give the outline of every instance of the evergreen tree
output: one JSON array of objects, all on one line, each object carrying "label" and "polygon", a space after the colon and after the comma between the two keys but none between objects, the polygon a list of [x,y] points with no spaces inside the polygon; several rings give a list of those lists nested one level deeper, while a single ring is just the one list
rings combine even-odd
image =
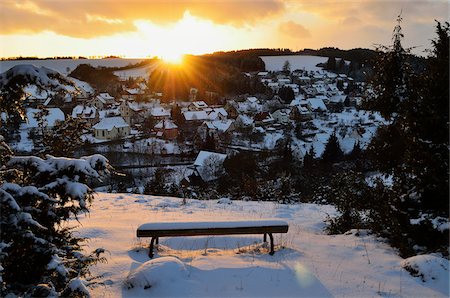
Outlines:
[{"label": "evergreen tree", "polygon": [[329,57],[327,61],[326,68],[328,70],[335,71],[336,69],[336,61],[335,57]]},{"label": "evergreen tree", "polygon": [[179,126],[181,126],[185,123],[185,119],[181,111],[181,109],[179,105],[176,105],[172,108],[171,113],[171,117],[175,123]]},{"label": "evergreen tree", "polygon": [[[32,156],[18,157],[9,157],[0,172],[0,238],[0,261],[2,265],[1,275],[2,285],[0,293],[3,297],[10,293],[22,296],[87,296],[85,289],[87,282],[80,279],[89,274],[89,265],[104,260],[99,256],[104,250],[99,248],[89,255],[84,254],[82,248],[83,239],[75,236],[72,231],[74,227],[67,224],[68,220],[88,211],[88,207],[93,198],[93,192],[85,183],[90,179],[100,178],[109,172],[109,163],[105,158],[99,155],[77,159],[57,158],[49,156],[45,159]],[[76,283],[83,286],[75,288],[69,286]]]},{"label": "evergreen tree", "polygon": [[329,138],[326,145],[323,153],[321,157],[322,161],[326,163],[332,163],[337,162],[341,160],[343,156],[343,153],[340,147],[340,145],[337,137],[335,131]]},{"label": "evergreen tree", "polygon": [[280,88],[278,92],[278,96],[281,98],[284,103],[289,103],[293,100],[295,99],[295,94],[293,90],[289,87],[284,86]]},{"label": "evergreen tree", "polygon": [[56,156],[72,156],[76,148],[82,145],[82,141],[81,137],[83,133],[86,128],[86,124],[80,119],[68,116],[66,120],[62,121],[58,121],[53,128],[44,131],[43,143],[44,147],[43,152],[46,154],[50,154]]},{"label": "evergreen tree", "polygon": [[315,147],[311,146],[310,150],[307,151],[303,159],[303,167],[307,170],[312,169],[315,163],[315,153],[314,148]]},{"label": "evergreen tree", "polygon": [[[448,233],[442,233],[434,228],[430,221],[436,217],[449,218],[448,185],[448,169],[449,165],[448,148],[448,67],[449,63],[448,56],[449,48],[448,43],[450,32],[448,22],[443,27],[439,22],[437,28],[438,38],[433,41],[433,50],[428,60],[428,71],[420,75],[413,73],[407,61],[408,53],[402,46],[401,17],[399,17],[393,36],[393,46],[385,53],[381,53],[381,59],[377,65],[374,83],[375,95],[370,102],[371,106],[377,109],[386,117],[391,119],[391,123],[379,129],[368,149],[369,156],[376,170],[393,176],[393,184],[390,188],[379,186],[377,200],[370,205],[373,222],[373,229],[391,240],[392,244],[400,248],[401,254],[407,256],[414,253],[413,246],[418,245],[425,247],[429,250],[447,253]],[[411,219],[419,218],[423,214],[427,214],[421,224],[415,225],[411,224]]]},{"label": "evergreen tree", "polygon": [[168,190],[166,186],[166,174],[163,168],[157,168],[153,177],[145,186],[144,190],[144,194],[155,195],[164,195],[168,193]]},{"label": "evergreen tree", "polygon": [[282,70],[285,74],[290,74],[291,68],[290,63],[287,59],[284,63]]}]

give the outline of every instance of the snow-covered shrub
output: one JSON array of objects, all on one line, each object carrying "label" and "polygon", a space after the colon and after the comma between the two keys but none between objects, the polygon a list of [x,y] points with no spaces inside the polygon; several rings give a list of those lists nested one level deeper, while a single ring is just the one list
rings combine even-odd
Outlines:
[{"label": "snow-covered shrub", "polygon": [[[88,206],[93,198],[93,191],[85,184],[88,179],[98,179],[110,173],[109,161],[101,155],[96,155],[74,159],[49,156],[44,159],[33,156],[19,156],[2,159],[0,174],[0,231],[0,260],[2,265],[1,278],[2,282],[0,295],[4,296],[10,293],[21,295],[25,294],[39,296],[51,295],[57,293],[69,296],[73,293],[71,280],[81,278],[89,273],[88,265],[104,260],[100,255],[104,250],[98,249],[89,255],[83,255],[81,247],[83,239],[74,236],[72,232],[74,227],[68,224],[68,220],[88,211]],[[86,295],[81,290],[76,295]]]}]

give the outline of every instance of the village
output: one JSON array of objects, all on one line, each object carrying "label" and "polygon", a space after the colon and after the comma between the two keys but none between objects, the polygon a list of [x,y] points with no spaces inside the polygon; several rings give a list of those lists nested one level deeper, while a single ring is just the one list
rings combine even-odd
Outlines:
[{"label": "village", "polygon": [[[45,124],[50,128],[58,121],[64,121],[69,117],[82,119],[87,128],[82,137],[85,144],[79,153],[101,153],[108,157],[113,165],[133,175],[135,180],[144,180],[136,184],[142,189],[146,179],[158,168],[166,166],[166,170],[171,173],[167,181],[178,185],[182,183],[191,184],[193,175],[203,182],[209,182],[219,177],[223,171],[222,164],[226,157],[240,151],[251,152],[272,152],[284,147],[288,143],[297,162],[300,166],[307,151],[319,159],[331,134],[335,134],[344,153],[350,153],[356,144],[362,148],[366,146],[378,127],[384,120],[379,114],[361,109],[361,104],[368,91],[364,82],[356,82],[345,74],[332,72],[317,66],[290,71],[287,59],[281,71],[263,71],[244,74],[256,78],[265,85],[268,91],[264,94],[246,94],[218,99],[216,93],[206,98],[200,98],[197,88],[191,88],[188,98],[182,100],[162,101],[163,94],[149,90],[147,72],[128,71],[134,76],[127,76],[125,71],[121,73],[122,90],[115,97],[102,90],[96,90],[88,84],[74,78],[62,77],[58,91],[53,92],[31,84],[24,89],[27,96],[27,122],[20,124],[20,140],[10,146],[33,152],[33,132],[39,126],[35,116],[43,109],[48,110]],[[206,171],[208,175],[203,175],[205,166],[214,168]],[[210,159],[216,160],[211,164]]]}]

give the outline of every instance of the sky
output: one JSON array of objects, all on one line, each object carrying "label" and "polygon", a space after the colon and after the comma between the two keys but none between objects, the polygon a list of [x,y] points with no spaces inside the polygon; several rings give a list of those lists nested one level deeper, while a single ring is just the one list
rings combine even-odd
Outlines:
[{"label": "sky", "polygon": [[403,18],[404,46],[415,47],[414,52],[421,55],[431,45],[430,40],[434,37],[435,19],[442,22],[449,20],[449,5],[447,0],[401,0],[397,1],[375,0],[127,0],[0,0],[0,57],[33,56],[41,57],[64,56],[101,56],[114,55],[132,58],[149,57],[174,57],[184,54],[201,54],[219,51],[254,48],[289,48],[293,50],[331,46],[346,49],[361,47],[374,49],[376,45],[389,45],[397,15],[401,12]]}]

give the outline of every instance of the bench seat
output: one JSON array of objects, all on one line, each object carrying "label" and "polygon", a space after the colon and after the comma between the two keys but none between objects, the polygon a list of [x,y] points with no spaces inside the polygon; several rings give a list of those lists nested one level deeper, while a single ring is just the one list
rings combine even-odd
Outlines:
[{"label": "bench seat", "polygon": [[285,221],[279,220],[243,220],[241,221],[198,221],[176,222],[157,222],[144,224],[138,227],[137,232],[137,237],[151,237],[149,256],[151,259],[153,256],[153,250],[154,242],[159,243],[159,237],[197,236],[216,235],[250,234],[264,234],[264,241],[266,241],[266,235],[269,235],[271,247],[270,255],[274,253],[273,237],[271,233],[287,233],[288,229],[288,225]]}]

